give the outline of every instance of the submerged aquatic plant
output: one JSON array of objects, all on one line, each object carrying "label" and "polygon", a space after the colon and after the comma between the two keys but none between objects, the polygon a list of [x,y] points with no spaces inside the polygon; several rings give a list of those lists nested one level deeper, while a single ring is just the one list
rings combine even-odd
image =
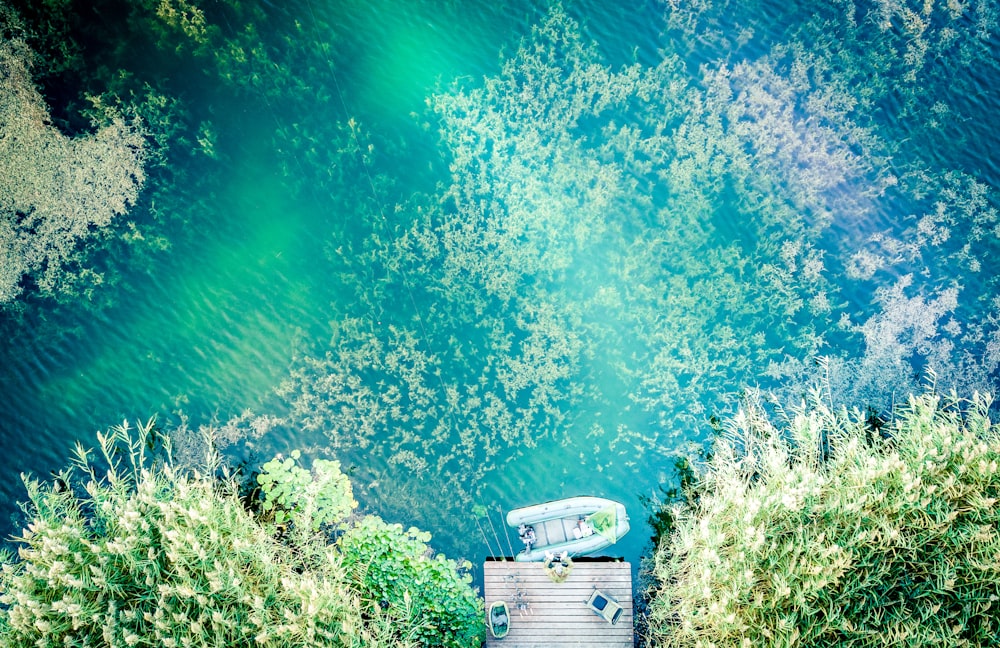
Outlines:
[{"label": "submerged aquatic plant", "polygon": [[0,139],[0,307],[11,303],[21,295],[28,277],[42,294],[75,293],[75,287],[100,284],[102,278],[79,251],[85,240],[100,236],[135,203],[145,178],[144,163],[146,145],[141,124],[127,120],[118,110],[94,98],[93,133],[69,137],[52,124],[48,108],[34,82],[31,67],[34,57],[14,16],[5,5],[0,5],[0,32],[5,36],[0,45],[0,118],[4,134]]},{"label": "submerged aquatic plant", "polygon": [[[338,448],[363,448],[374,466],[372,484],[392,483],[399,503],[446,484],[466,506],[486,475],[528,448],[567,448],[593,471],[615,462],[639,471],[651,452],[667,452],[725,403],[731,388],[765,377],[796,392],[816,374],[810,359],[827,347],[843,351],[842,364],[861,367],[837,398],[863,393],[874,402],[927,361],[949,383],[971,375],[969,384],[988,385],[991,365],[969,361],[995,337],[996,324],[983,317],[990,300],[963,294],[943,262],[919,276],[910,265],[944,245],[969,268],[989,249],[994,196],[958,173],[936,171],[915,152],[897,145],[894,131],[875,118],[893,91],[881,81],[870,93],[857,90],[867,64],[801,15],[798,28],[740,61],[711,61],[693,72],[679,54],[665,49],[656,64],[607,65],[568,12],[556,3],[493,77],[448,88],[428,99],[449,164],[448,182],[433,196],[414,196],[391,212],[372,214],[372,235],[337,247],[338,265],[353,272],[359,308],[338,320],[332,345],[300,359],[280,389],[291,405],[292,420],[310,429],[324,429]],[[918,204],[930,211],[913,227],[903,222],[890,233],[866,230],[871,212]],[[885,279],[894,272],[927,278],[893,292]],[[931,304],[919,321],[901,322],[905,305]],[[949,317],[967,307],[972,335]],[[860,27],[837,23],[835,29],[861,42]],[[859,307],[844,294],[869,294],[874,306]],[[949,247],[951,228],[968,229],[968,237]],[[987,295],[996,295],[996,282],[987,278]],[[866,349],[861,359],[845,349]]]}]

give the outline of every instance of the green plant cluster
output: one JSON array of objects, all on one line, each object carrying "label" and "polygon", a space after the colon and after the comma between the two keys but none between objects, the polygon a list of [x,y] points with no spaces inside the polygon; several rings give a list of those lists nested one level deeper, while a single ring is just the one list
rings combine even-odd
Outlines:
[{"label": "green plant cluster", "polygon": [[994,646],[1000,627],[1000,431],[989,417],[990,399],[977,395],[967,401],[926,392],[894,411],[891,421],[876,428],[861,412],[834,411],[817,391],[813,398],[776,423],[765,411],[757,393],[750,393],[739,413],[729,421],[695,487],[696,498],[674,508],[674,531],[660,542],[652,569],[658,583],[651,596],[649,627],[651,642],[658,646]]},{"label": "green plant cluster", "polygon": [[0,3],[0,120],[4,134],[0,141],[0,308],[20,297],[28,280],[44,295],[71,294],[78,285],[101,282],[101,277],[78,252],[87,239],[100,237],[134,205],[145,179],[144,162],[146,147],[142,125],[92,96],[92,133],[69,138],[53,125],[45,103],[33,80],[31,65],[37,59],[25,40],[24,33],[15,15]]},{"label": "green plant cluster", "polygon": [[[698,2],[664,2],[667,29],[677,48],[698,59],[742,61],[736,66],[764,81],[757,90],[741,82],[737,92],[718,95],[768,119],[761,93],[796,106],[774,121],[770,164],[788,158],[781,143],[790,126],[799,131],[816,117],[827,120],[822,130],[846,135],[851,149],[860,154],[861,176],[845,177],[850,197],[828,212],[838,236],[823,243],[824,270],[840,291],[870,291],[876,308],[842,307],[833,291],[809,299],[810,306],[823,306],[839,324],[824,335],[828,341],[840,339],[837,328],[855,343],[862,336],[865,352],[831,361],[829,376],[835,401],[846,404],[866,402],[888,410],[894,395],[918,391],[917,378],[925,366],[933,369],[941,382],[962,392],[988,391],[1000,365],[998,321],[991,314],[1000,289],[995,275],[984,270],[995,253],[1000,220],[994,188],[972,171],[940,164],[940,160],[959,160],[978,136],[976,129],[960,134],[954,125],[974,123],[972,98],[979,94],[977,77],[999,71],[990,42],[1000,28],[1000,15],[995,4],[905,0],[849,1],[818,5],[792,2],[762,10],[760,3]],[[797,383],[792,394],[805,388],[796,375],[813,373],[800,361],[791,358],[769,363],[768,375]],[[821,185],[850,159],[809,165],[823,174],[805,174]],[[877,212],[906,215],[889,223],[869,216]],[[760,75],[760,63],[774,70]],[[753,128],[753,118],[742,126]]]},{"label": "green plant cluster", "polygon": [[479,645],[483,632],[483,603],[471,590],[470,562],[460,564],[441,555],[433,555],[427,544],[431,538],[430,534],[411,527],[405,530],[398,524],[390,524],[375,516],[365,516],[338,539],[337,545],[348,564],[353,565],[361,588],[393,615],[404,619],[405,634],[420,645],[459,648]]},{"label": "green plant cluster", "polygon": [[296,464],[302,453],[295,449],[288,458],[277,457],[263,464],[257,479],[264,497],[262,508],[265,513],[270,515],[277,526],[289,521],[299,529],[315,532],[326,526],[334,526],[342,524],[357,506],[348,477],[341,472],[339,462],[321,459],[315,459],[311,472]]},{"label": "green plant cluster", "polygon": [[[784,138],[793,149],[787,166],[798,167],[829,152],[830,181],[803,174],[802,187],[781,188],[786,166],[768,162],[766,152],[747,154],[753,139],[771,133],[771,124],[729,131],[719,118],[730,106],[694,85],[678,57],[667,54],[655,68],[635,64],[616,69],[601,60],[596,45],[583,39],[580,26],[557,4],[495,75],[474,88],[455,87],[429,100],[450,162],[450,182],[434,197],[417,196],[397,207],[390,222],[374,214],[370,236],[336,247],[336,261],[357,288],[356,309],[338,316],[330,345],[300,359],[279,391],[290,403],[291,420],[305,429],[326,431],[336,448],[374,448],[380,468],[376,480],[403,511],[423,495],[446,489],[466,508],[486,474],[530,447],[562,446],[598,472],[615,461],[638,467],[649,448],[673,446],[672,437],[701,420],[705,388],[792,353],[812,354],[820,342],[809,304],[824,318],[823,295],[833,293],[824,276],[822,254],[799,239],[804,229],[795,205],[822,203],[859,165],[840,133],[821,129]],[[759,250],[718,234],[712,222],[713,210],[735,193],[753,214],[745,221]],[[766,203],[756,197],[766,187],[780,194]],[[784,217],[789,234],[777,233]]]},{"label": "green plant cluster", "polygon": [[[299,479],[310,472],[275,460],[265,487],[300,526],[298,533],[276,533],[274,524],[248,511],[232,478],[214,476],[220,471],[219,457],[210,450],[200,472],[182,472],[168,458],[154,460],[149,453],[157,434],[151,421],[132,433],[125,424],[99,437],[101,450],[95,461],[80,447],[74,464],[50,485],[26,478],[29,500],[24,509],[30,522],[17,540],[17,556],[5,552],[0,573],[0,642],[5,646],[152,646],[409,646],[422,645],[471,645],[482,629],[479,602],[453,562],[428,557],[427,534],[407,533],[373,519],[350,529],[350,552],[314,530],[319,522],[341,521],[354,506],[349,483],[331,461],[316,466],[316,479]],[[363,576],[376,570],[420,598],[421,609],[378,604],[395,593],[385,591],[378,579]],[[381,546],[378,556],[354,547]],[[466,605],[461,611],[449,606],[457,600]]]},{"label": "green plant cluster", "polygon": [[[120,295],[107,289],[135,270],[146,272],[174,245],[184,246],[198,239],[198,228],[183,227],[206,218],[218,227],[228,220],[207,196],[218,192],[239,152],[242,136],[226,137],[273,121],[273,133],[264,132],[264,141],[272,146],[272,160],[292,194],[313,186],[311,198],[330,200],[332,189],[349,193],[348,171],[353,169],[346,116],[342,122],[317,109],[314,102],[332,99],[332,74],[322,75],[322,85],[301,70],[332,72],[330,19],[323,6],[310,7],[309,28],[268,2],[242,1],[201,3],[185,0],[142,0],[122,4],[100,0],[84,5],[63,2],[27,3],[17,0],[0,2],[0,28],[5,40],[0,56],[5,81],[0,93],[5,128],[18,136],[5,139],[0,157],[5,172],[0,183],[0,206],[6,214],[0,224],[0,305],[11,306],[18,296],[54,295],[79,306],[112,305]],[[232,130],[214,124],[222,112]],[[340,182],[321,185],[316,178],[334,178]],[[33,81],[50,102],[55,121]]]},{"label": "green plant cluster", "polygon": [[[137,249],[162,250],[170,243],[150,220],[224,223],[217,184],[222,166],[239,177],[238,155],[241,132],[274,126],[269,153],[297,209],[321,209],[330,214],[329,284],[346,284],[354,299],[337,299],[331,340],[301,354],[280,389],[296,426],[325,432],[345,462],[364,452],[372,475],[356,484],[361,495],[401,514],[444,488],[466,510],[489,473],[538,445],[576,457],[594,473],[616,466],[639,472],[652,455],[668,453],[712,411],[726,406],[723,386],[762,376],[798,387],[815,369],[803,360],[825,348],[867,348],[864,356],[830,362],[837,399],[886,405],[927,363],[948,383],[982,388],[1000,365],[1000,332],[994,315],[999,284],[987,271],[1000,221],[990,187],[959,169],[941,169],[899,129],[891,106],[904,104],[905,124],[943,144],[949,123],[961,119],[952,96],[928,96],[945,74],[964,79],[997,23],[984,4],[881,2],[873,13],[850,1],[819,8],[792,2],[780,9],[784,30],[759,28],[760,3],[665,3],[665,23],[674,37],[658,55],[612,66],[569,11],[556,2],[491,77],[445,87],[428,98],[428,115],[449,166],[440,185],[405,197],[377,169],[385,139],[340,114],[338,74],[350,56],[333,37],[337,8],[319,3],[281,7],[265,1],[145,0],[129,4],[101,58],[85,61],[81,42],[97,42],[108,34],[57,32],[77,73],[93,68],[87,89],[148,126],[148,212],[121,223],[120,240]],[[146,69],[115,74],[135,47],[156,44],[151,69],[184,70],[184,75],[150,75]],[[44,24],[84,24],[72,2],[25,8]],[[204,92],[204,105],[187,104],[176,97],[189,86]],[[884,225],[872,213],[907,213],[915,218]],[[847,301],[843,294],[861,292],[873,299]],[[226,114],[226,128],[212,125],[214,114]],[[437,511],[442,528],[455,515]],[[197,238],[200,227],[176,228]]]}]

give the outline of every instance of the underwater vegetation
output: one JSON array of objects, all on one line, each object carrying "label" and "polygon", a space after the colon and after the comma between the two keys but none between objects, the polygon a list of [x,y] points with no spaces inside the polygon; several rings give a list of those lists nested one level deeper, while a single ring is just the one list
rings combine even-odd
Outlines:
[{"label": "underwater vegetation", "polygon": [[72,294],[101,279],[80,251],[82,241],[98,236],[134,205],[145,178],[144,163],[146,149],[142,127],[96,97],[89,112],[94,132],[73,137],[66,136],[52,124],[47,106],[33,81],[31,71],[32,52],[6,7],[0,4],[0,31],[4,38],[0,45],[0,121],[4,133],[0,140],[0,307],[5,307],[23,294],[23,282],[29,278],[39,293],[46,295]]},{"label": "underwater vegetation", "polygon": [[[47,315],[47,293],[59,290],[98,310],[162,281],[172,299],[197,272],[266,282],[252,297],[190,326],[194,356],[205,357],[200,339],[243,330],[260,295],[260,329],[245,347],[281,339],[280,352],[296,343],[294,359],[230,354],[232,376],[258,371],[274,393],[236,396],[272,407],[260,417],[264,438],[317,437],[352,477],[358,498],[384,515],[469,538],[472,507],[533,480],[557,489],[569,471],[653,491],[671,460],[707,439],[711,418],[734,411],[737,391],[755,383],[794,403],[821,377],[835,402],[890,412],[930,369],[942,387],[969,393],[994,389],[1000,362],[1000,296],[995,269],[1000,222],[993,171],[979,160],[992,142],[988,80],[997,73],[997,14],[992,2],[706,2],[661,2],[652,13],[664,33],[655,52],[637,46],[628,61],[610,55],[583,9],[572,3],[528,3],[535,22],[485,76],[443,79],[407,132],[356,111],[350,91],[366,85],[353,61],[368,42],[344,32],[350,3],[157,0],[94,3],[108,21],[86,26],[77,4],[12,2],[28,26],[20,27],[5,7],[3,118],[48,151],[23,165],[25,138],[0,141],[9,186],[2,187],[0,301]],[[157,402],[179,411],[204,384],[155,385]],[[10,317],[8,339],[35,334],[42,348],[60,336],[29,332]],[[50,190],[68,173],[81,187],[60,197]],[[282,237],[309,239],[307,246],[253,245]],[[151,333],[162,324],[156,310],[146,325],[124,330]],[[525,465],[543,468],[522,479],[504,471]],[[184,306],[214,301],[193,289]],[[144,348],[154,369],[171,362]],[[28,77],[31,50],[44,61]],[[73,197],[75,212],[54,200]]]},{"label": "underwater vegetation", "polygon": [[[493,76],[444,88],[428,99],[428,122],[437,126],[449,176],[437,189],[372,213],[372,235],[334,250],[338,264],[356,279],[357,299],[334,323],[330,346],[300,357],[279,390],[291,408],[289,419],[307,429],[325,430],[335,448],[362,448],[375,473],[370,496],[409,507],[440,488],[473,503],[494,470],[529,450],[575,457],[597,472],[609,462],[640,472],[699,436],[710,414],[727,408],[734,386],[758,383],[794,396],[823,373],[838,403],[864,403],[885,412],[930,368],[943,386],[988,390],[1000,364],[996,278],[987,269],[1000,230],[993,189],[966,170],[945,168],[899,138],[902,116],[932,134],[956,117],[939,92],[931,103],[926,84],[948,73],[960,94],[972,63],[991,53],[979,30],[995,30],[995,17],[984,16],[972,26],[952,15],[948,33],[936,20],[920,33],[927,46],[915,51],[914,39],[876,39],[885,32],[853,5],[818,12],[791,7],[786,35],[754,46],[751,6],[740,5],[746,41],[691,40],[702,24],[731,20],[732,3],[685,5],[664,7],[670,38],[656,61],[609,66],[567,10],[555,3]],[[686,46],[713,55],[695,69]],[[887,17],[924,15],[900,3]],[[810,360],[821,353],[830,357],[821,367]]]},{"label": "underwater vegetation", "polygon": [[[282,190],[297,195],[311,171],[339,177],[338,191],[350,194],[344,175],[355,166],[338,162],[350,159],[347,118],[332,121],[317,114],[314,105],[331,99],[332,89],[292,69],[299,64],[311,72],[330,68],[329,41],[317,42],[314,35],[327,31],[321,5],[311,11],[309,31],[296,19],[257,3],[221,2],[202,8],[185,0],[145,0],[125,3],[97,2],[82,8],[71,3],[25,3],[9,0],[0,5],[0,28],[3,34],[4,100],[3,179],[3,304],[6,315],[31,306],[13,300],[55,296],[81,307],[104,312],[135,286],[134,276],[164,271],[166,254],[204,254],[201,228],[207,224],[234,238],[244,232],[229,223],[218,197],[233,173],[242,172],[239,147],[248,129],[267,144],[270,163],[288,184]],[[330,192],[315,188],[308,197],[330,199]],[[345,145],[332,147],[330,125]],[[296,118],[278,121],[278,111],[286,111]],[[308,138],[323,134],[323,147]],[[55,96],[51,111],[44,99]]]}]

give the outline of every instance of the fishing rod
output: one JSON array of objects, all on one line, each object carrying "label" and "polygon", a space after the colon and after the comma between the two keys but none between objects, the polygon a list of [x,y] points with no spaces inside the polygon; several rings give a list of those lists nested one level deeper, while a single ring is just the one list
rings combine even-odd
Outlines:
[{"label": "fishing rod", "polygon": [[[510,555],[513,557],[516,556],[516,552],[514,551],[513,546],[511,542],[509,533],[504,533],[507,540],[510,551]],[[501,505],[497,504],[497,508],[501,516],[501,519],[504,519],[504,513]]]},{"label": "fishing rod", "polygon": [[[488,509],[480,503],[480,504],[486,512],[486,516],[491,528],[498,547],[498,553],[502,553],[502,543],[500,540]],[[509,536],[508,541],[509,543]]]},{"label": "fishing rod", "polygon": [[479,516],[474,514],[474,518],[477,526],[485,543],[490,554],[493,554],[493,550],[482,526],[479,521]]}]

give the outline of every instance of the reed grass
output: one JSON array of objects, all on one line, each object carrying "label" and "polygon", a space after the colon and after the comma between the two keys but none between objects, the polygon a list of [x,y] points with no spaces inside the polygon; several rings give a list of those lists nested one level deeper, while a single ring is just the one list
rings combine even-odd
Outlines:
[{"label": "reed grass", "polygon": [[[477,636],[481,622],[472,627],[427,628],[424,617],[400,606],[380,605],[383,593],[365,589],[357,565],[311,523],[328,518],[312,508],[336,482],[345,496],[336,500],[340,523],[351,508],[349,485],[331,461],[320,465],[320,484],[304,483],[292,501],[309,504],[292,510],[292,522],[300,518],[309,522],[293,532],[278,533],[271,517],[258,518],[245,507],[234,479],[227,477],[211,447],[199,471],[181,472],[166,459],[148,456],[156,438],[151,420],[134,431],[124,424],[99,437],[101,451],[94,457],[80,447],[73,465],[50,484],[25,477],[29,500],[23,507],[30,522],[16,540],[18,553],[4,552],[0,574],[0,646],[152,646],[170,648],[192,646],[417,646],[415,628],[421,628],[420,645],[446,645],[453,629]],[[445,574],[451,564],[422,555],[419,559],[434,562],[442,582],[478,612],[474,593],[457,573]],[[400,597],[408,586],[427,597],[435,597],[435,583],[406,583],[407,574],[398,574]],[[451,621],[446,612],[437,616]],[[363,528],[354,536],[364,538]]]},{"label": "reed grass", "polygon": [[1000,635],[1000,508],[996,507],[1000,484],[1000,432],[989,416],[990,400],[978,394],[967,400],[927,393],[912,397],[878,430],[859,412],[833,411],[819,394],[776,424],[753,392],[728,425],[695,488],[698,496],[675,508],[676,528],[658,547],[652,568],[658,583],[651,596],[649,638],[654,646],[995,646]]}]

